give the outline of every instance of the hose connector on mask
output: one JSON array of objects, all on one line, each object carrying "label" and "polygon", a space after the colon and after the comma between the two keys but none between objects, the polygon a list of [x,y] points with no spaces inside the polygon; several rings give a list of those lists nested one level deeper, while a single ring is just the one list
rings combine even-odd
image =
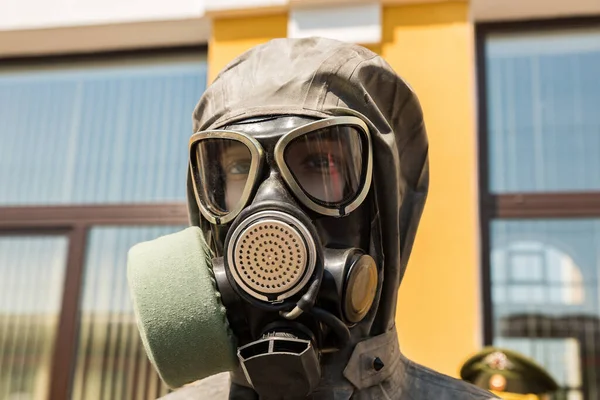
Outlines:
[{"label": "hose connector on mask", "polygon": [[[320,365],[318,355],[314,345],[314,339],[310,333],[297,324],[291,323],[287,325],[275,326],[266,330],[262,338],[239,348],[238,355],[247,380],[258,393],[266,400],[287,398],[292,395],[296,398],[303,398],[310,394],[318,385],[321,377]],[[287,371],[283,375],[281,371]]]},{"label": "hose connector on mask", "polygon": [[353,325],[361,321],[370,310],[375,299],[379,276],[375,260],[369,255],[356,248],[346,249],[325,249],[325,267],[326,273],[324,278],[325,292],[328,293],[328,298],[339,307],[339,314],[348,325]]}]

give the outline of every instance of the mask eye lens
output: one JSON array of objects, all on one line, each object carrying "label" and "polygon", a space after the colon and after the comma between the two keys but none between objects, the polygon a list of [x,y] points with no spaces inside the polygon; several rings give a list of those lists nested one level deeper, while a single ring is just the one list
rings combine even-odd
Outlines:
[{"label": "mask eye lens", "polygon": [[287,166],[298,184],[306,194],[318,202],[331,206],[338,206],[351,200],[355,197],[363,182],[365,160],[363,148],[364,147],[361,133],[356,127],[345,125],[340,125],[309,132],[294,139],[285,147],[284,158]]},{"label": "mask eye lens", "polygon": [[196,168],[195,177],[200,199],[207,209],[218,216],[226,214],[232,211],[242,199],[244,191],[249,179],[252,163],[252,155],[249,148],[242,142],[227,138],[215,138],[202,140],[197,144],[194,152]]}]

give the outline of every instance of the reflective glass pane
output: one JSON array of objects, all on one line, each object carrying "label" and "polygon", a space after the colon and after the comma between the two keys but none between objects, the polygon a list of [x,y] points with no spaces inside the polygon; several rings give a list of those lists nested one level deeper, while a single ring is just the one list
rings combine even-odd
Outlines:
[{"label": "reflective glass pane", "polygon": [[91,229],[89,238],[85,263],[84,280],[80,315],[77,360],[71,394],[71,399],[92,400],[138,400],[155,399],[167,393],[167,389],[149,362],[140,339],[128,291],[126,269],[127,252],[134,244],[178,231],[185,227],[102,227]]},{"label": "reflective glass pane", "polygon": [[26,399],[35,400],[47,400],[53,351],[57,330],[64,282],[68,239],[64,237],[30,236],[0,236],[0,400]]},{"label": "reflective glass pane", "polygon": [[494,323],[494,344],[514,349],[532,357],[550,371],[571,398],[598,399],[600,393],[600,219],[555,220],[494,220],[491,226],[491,261],[492,299]]},{"label": "reflective glass pane", "polygon": [[185,199],[185,179],[188,157],[186,144],[192,131],[191,120],[192,111],[205,87],[206,65],[202,53],[195,55],[130,60],[125,58],[115,62],[97,62],[84,65],[77,64],[0,70],[0,201],[0,205],[29,204],[114,203],[177,201]]},{"label": "reflective glass pane", "polygon": [[587,191],[600,189],[600,110],[600,28],[596,29],[567,30],[539,33],[502,33],[492,34],[486,38],[486,73],[489,167],[490,190],[495,193],[551,191]]}]

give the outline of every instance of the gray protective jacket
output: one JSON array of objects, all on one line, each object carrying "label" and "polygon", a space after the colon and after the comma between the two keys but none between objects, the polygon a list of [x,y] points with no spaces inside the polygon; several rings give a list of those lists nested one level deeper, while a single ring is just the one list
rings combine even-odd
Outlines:
[{"label": "gray protective jacket", "polygon": [[[365,221],[371,229],[370,255],[383,265],[383,278],[379,282],[378,295],[370,313],[357,325],[351,329],[351,344],[340,352],[325,355],[322,360],[323,377],[320,385],[310,398],[314,400],[409,400],[492,399],[493,395],[464,382],[442,375],[412,362],[400,353],[395,325],[397,293],[407,265],[428,189],[428,142],[421,108],[416,95],[380,56],[363,47],[322,38],[303,39],[277,39],[248,51],[229,64],[206,90],[193,114],[194,132],[219,128],[238,121],[261,116],[288,115],[323,118],[335,115],[358,115],[368,122],[372,140],[374,161],[372,192],[377,211],[371,221]],[[206,386],[209,380],[168,395],[165,399],[216,399]],[[202,228],[206,235],[210,235],[209,224],[198,211],[191,183],[188,177],[188,201],[191,224]],[[248,391],[240,390],[245,384],[242,374],[234,373],[231,399],[257,399]],[[373,367],[373,360],[377,357],[385,364],[378,372]],[[215,378],[222,386],[229,383],[221,377]]]},{"label": "gray protective jacket", "polygon": [[[465,382],[441,374],[411,361],[399,352],[396,332],[394,328],[389,333],[372,338],[360,343],[355,350],[350,362],[344,370],[344,378],[325,375],[323,382],[318,391],[306,400],[490,400],[498,398],[491,393]],[[252,393],[243,391],[230,392],[230,374],[222,373],[184,387],[162,398],[166,400],[259,400]],[[379,373],[374,372],[370,362],[372,354],[382,355],[385,366]]]}]

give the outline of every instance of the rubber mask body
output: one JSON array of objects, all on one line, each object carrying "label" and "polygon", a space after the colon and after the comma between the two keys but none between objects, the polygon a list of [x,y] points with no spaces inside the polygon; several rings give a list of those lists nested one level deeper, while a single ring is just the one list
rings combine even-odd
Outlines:
[{"label": "rubber mask body", "polygon": [[[303,398],[321,383],[321,373],[341,375],[349,357],[352,344],[368,335],[368,329],[360,329],[372,324],[374,313],[368,313],[371,309],[376,309],[375,298],[381,287],[380,275],[375,260],[378,256],[371,247],[372,203],[370,197],[351,213],[341,218],[323,216],[306,208],[291,194],[283,181],[273,160],[274,147],[281,136],[292,129],[312,121],[306,118],[288,116],[247,121],[222,128],[250,135],[259,141],[265,151],[265,165],[251,202],[229,226],[213,226],[213,242],[225,239],[220,243],[215,243],[214,248],[223,248],[223,256],[213,260],[217,280],[233,331],[239,340],[241,369],[234,374],[236,384],[252,387],[266,398],[278,398],[277,393],[287,393],[288,398],[293,398],[290,392],[304,393],[305,389],[289,390],[296,383],[305,381],[310,388],[299,398]],[[297,297],[309,295],[315,281],[319,280],[318,293],[296,318],[283,318],[281,302],[266,302],[249,295],[233,276],[238,261],[244,262],[247,253],[248,262],[242,265],[242,273],[268,288],[278,286],[290,276],[280,258],[296,257],[305,261],[311,257],[309,251],[313,253],[315,264],[304,287],[300,288]],[[310,343],[309,351],[314,351],[314,357],[302,360],[300,364],[309,366],[316,361],[319,365],[303,372],[294,365],[299,359],[294,356],[287,360],[282,354],[263,353],[269,347],[283,346],[286,353],[290,346],[298,346],[297,340],[304,340]],[[361,314],[353,313],[352,304],[362,301],[367,305]],[[242,249],[244,257],[240,260],[234,258]],[[301,155],[310,161],[316,154]],[[279,390],[274,382],[282,382]],[[258,260],[253,263],[251,257],[257,256]],[[269,276],[271,269],[279,271]],[[288,382],[288,377],[293,375],[294,379]],[[258,382],[265,378],[264,386]],[[321,365],[328,365],[324,371]]]}]

